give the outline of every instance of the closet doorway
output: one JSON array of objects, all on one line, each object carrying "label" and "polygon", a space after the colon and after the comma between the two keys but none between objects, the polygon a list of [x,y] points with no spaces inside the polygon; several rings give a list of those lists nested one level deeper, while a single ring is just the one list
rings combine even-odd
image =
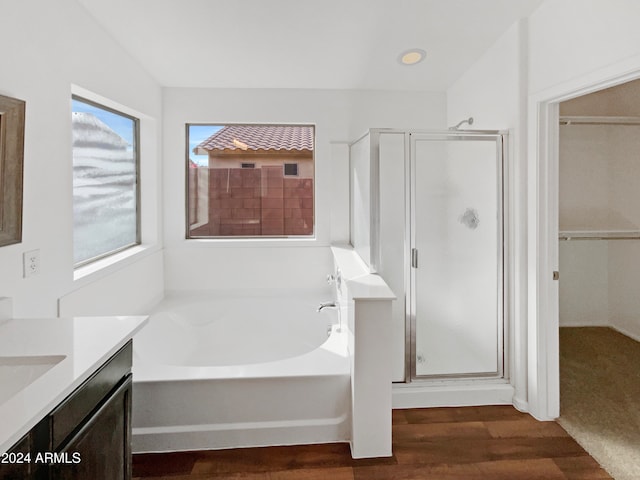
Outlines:
[{"label": "closet doorway", "polygon": [[637,373],[640,359],[640,79],[560,103],[559,150],[559,266],[561,274],[559,288],[560,357],[560,424],[573,436],[617,479],[640,478],[640,380]]}]

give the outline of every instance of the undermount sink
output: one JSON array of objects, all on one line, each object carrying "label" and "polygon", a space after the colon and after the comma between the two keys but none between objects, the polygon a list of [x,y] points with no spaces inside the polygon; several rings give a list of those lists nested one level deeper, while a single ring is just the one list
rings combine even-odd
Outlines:
[{"label": "undermount sink", "polygon": [[45,356],[0,356],[0,404],[2,404],[32,383],[37,379],[64,359],[66,355],[49,355]]}]

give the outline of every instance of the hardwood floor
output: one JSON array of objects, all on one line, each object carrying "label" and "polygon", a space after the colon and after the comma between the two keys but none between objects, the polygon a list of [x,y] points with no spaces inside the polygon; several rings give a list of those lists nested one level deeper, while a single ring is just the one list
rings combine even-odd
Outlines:
[{"label": "hardwood floor", "polygon": [[393,457],[382,459],[352,460],[348,444],[333,444],[272,447],[159,454],[140,454],[133,457],[133,471],[135,479],[191,480],[224,479],[263,480],[408,480],[428,479],[459,480],[545,480],[612,479],[556,422],[539,422],[509,406],[393,410]]}]

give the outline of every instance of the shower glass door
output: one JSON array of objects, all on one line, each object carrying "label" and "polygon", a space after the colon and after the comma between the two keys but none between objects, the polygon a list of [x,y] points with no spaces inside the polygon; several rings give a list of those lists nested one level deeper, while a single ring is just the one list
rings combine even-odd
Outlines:
[{"label": "shower glass door", "polygon": [[503,375],[503,222],[502,163],[503,139],[501,134],[453,132],[442,134],[411,134],[410,177],[410,267],[411,378],[499,377]]}]

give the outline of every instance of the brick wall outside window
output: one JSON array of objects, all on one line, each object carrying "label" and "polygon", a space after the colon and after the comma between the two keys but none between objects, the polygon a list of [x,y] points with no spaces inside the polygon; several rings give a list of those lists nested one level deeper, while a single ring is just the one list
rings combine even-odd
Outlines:
[{"label": "brick wall outside window", "polygon": [[[263,236],[275,236],[312,235],[314,219],[313,188],[313,178],[284,177],[282,165],[250,169],[244,168],[219,168],[197,167],[208,170],[208,197],[202,198],[207,190],[198,185],[190,185],[190,224],[197,226],[190,228],[190,237]],[[191,183],[202,178],[206,183],[207,175],[194,174],[190,174]],[[208,211],[206,218],[197,218],[196,212]],[[201,192],[197,196],[194,192]],[[204,202],[206,208],[202,208]]]}]

